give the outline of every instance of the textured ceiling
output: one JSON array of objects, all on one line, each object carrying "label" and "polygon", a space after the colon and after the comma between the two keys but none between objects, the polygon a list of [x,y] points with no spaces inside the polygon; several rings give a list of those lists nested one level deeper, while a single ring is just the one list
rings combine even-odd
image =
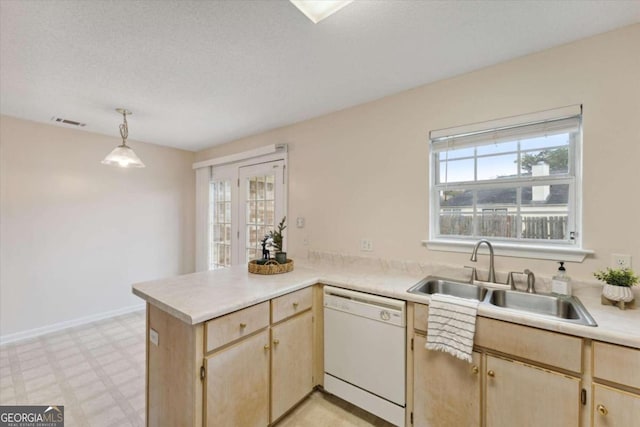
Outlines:
[{"label": "textured ceiling", "polygon": [[54,116],[87,123],[83,130],[117,136],[121,118],[113,109],[122,106],[135,112],[129,120],[131,139],[191,150],[197,150],[369,101],[407,89],[640,21],[640,1],[357,1],[315,26],[287,0],[253,1],[125,1],[0,0],[0,113],[46,123]]}]

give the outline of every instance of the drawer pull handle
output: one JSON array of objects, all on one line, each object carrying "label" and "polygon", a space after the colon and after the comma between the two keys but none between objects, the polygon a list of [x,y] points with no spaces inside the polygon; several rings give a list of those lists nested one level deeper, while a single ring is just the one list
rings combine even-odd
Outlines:
[{"label": "drawer pull handle", "polygon": [[493,370],[489,370],[487,373],[488,376],[491,377],[495,377],[495,372]]},{"label": "drawer pull handle", "polygon": [[245,323],[240,323],[240,325],[239,325],[241,329],[243,329],[247,327],[247,324]]},{"label": "drawer pull handle", "polygon": [[273,342],[274,346],[279,344],[279,340],[278,339],[274,339]]},{"label": "drawer pull handle", "polygon": [[296,309],[298,308],[299,303],[297,302],[293,302],[293,308]]},{"label": "drawer pull handle", "polygon": [[263,347],[265,351],[269,350],[270,346],[267,344],[265,344],[264,347]]},{"label": "drawer pull handle", "polygon": [[598,404],[597,407],[598,413],[603,416],[605,416],[608,414],[608,410],[604,405],[600,404]]},{"label": "drawer pull handle", "polygon": [[479,367],[476,365],[475,364],[472,368],[472,373],[474,374],[478,374],[479,372]]}]

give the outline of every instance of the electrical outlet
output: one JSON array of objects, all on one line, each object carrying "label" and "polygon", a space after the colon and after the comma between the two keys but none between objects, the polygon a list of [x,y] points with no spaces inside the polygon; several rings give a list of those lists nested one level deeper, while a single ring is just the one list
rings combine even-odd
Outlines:
[{"label": "electrical outlet", "polygon": [[298,228],[304,228],[305,224],[305,218],[303,217],[297,217],[296,222],[297,229]]},{"label": "electrical outlet", "polygon": [[611,263],[613,268],[631,268],[631,255],[627,254],[612,254]]},{"label": "electrical outlet", "polygon": [[156,346],[160,345],[159,344],[159,336],[158,332],[153,329],[150,329],[149,338],[151,343],[152,343]]},{"label": "electrical outlet", "polygon": [[368,239],[361,239],[360,244],[360,249],[361,251],[372,252],[373,250],[373,245],[372,240]]}]

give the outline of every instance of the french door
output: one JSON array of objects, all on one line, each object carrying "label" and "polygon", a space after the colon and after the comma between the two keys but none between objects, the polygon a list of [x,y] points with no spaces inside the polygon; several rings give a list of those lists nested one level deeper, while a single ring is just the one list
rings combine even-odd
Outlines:
[{"label": "french door", "polygon": [[262,252],[261,242],[266,234],[273,230],[285,214],[285,164],[283,160],[247,165],[235,165],[213,168],[210,181],[209,234],[209,270],[216,269],[238,264],[245,264],[250,260],[260,257]]}]

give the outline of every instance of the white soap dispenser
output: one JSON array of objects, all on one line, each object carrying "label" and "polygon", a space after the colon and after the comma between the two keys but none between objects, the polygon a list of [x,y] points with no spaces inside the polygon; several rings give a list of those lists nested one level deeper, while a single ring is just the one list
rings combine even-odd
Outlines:
[{"label": "white soap dispenser", "polygon": [[572,295],[571,281],[570,277],[566,274],[566,270],[564,266],[564,262],[559,262],[560,266],[556,275],[552,277],[551,287],[552,293],[563,295]]}]

